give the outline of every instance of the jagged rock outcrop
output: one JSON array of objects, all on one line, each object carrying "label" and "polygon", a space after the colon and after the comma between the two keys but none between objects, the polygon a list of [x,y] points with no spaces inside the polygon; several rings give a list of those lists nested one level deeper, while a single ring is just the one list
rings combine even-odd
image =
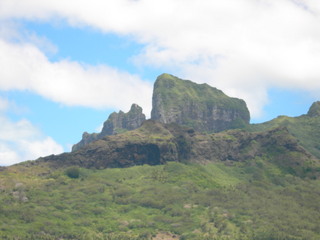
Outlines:
[{"label": "jagged rock outcrop", "polygon": [[198,131],[205,132],[219,132],[228,129],[242,127],[248,123],[249,125],[250,115],[245,102],[243,100],[229,97],[221,91],[206,84],[197,84],[187,80],[183,80],[168,74],[162,74],[157,79],[154,85],[154,89],[153,93],[151,119],[164,123],[175,123],[191,127]]},{"label": "jagged rock outcrop", "polygon": [[269,159],[281,168],[287,168],[291,171],[296,171],[296,174],[302,174],[304,163],[308,166],[317,160],[303,148],[299,144],[297,140],[283,127],[260,133],[252,133],[242,130],[231,130],[219,133],[211,134],[204,134],[196,132],[190,128],[180,126],[176,124],[164,124],[150,120],[146,120],[141,127],[135,130],[116,135],[108,136],[87,145],[77,151],[70,153],[66,153],[56,156],[52,155],[39,160],[44,161],[55,167],[75,165],[88,168],[130,167],[130,166],[147,164],[152,165],[164,164],[169,161],[204,163],[222,161],[226,162],[247,161],[257,158]]},{"label": "jagged rock outcrop", "polygon": [[309,109],[308,113],[307,114],[308,116],[313,117],[320,116],[320,101],[316,101],[318,102],[314,102]]},{"label": "jagged rock outcrop", "polygon": [[133,130],[141,126],[142,122],[146,120],[146,118],[142,111],[142,108],[136,104],[132,104],[130,111],[127,113],[125,113],[121,111],[118,113],[115,112],[110,115],[107,121],[104,122],[103,128],[100,135],[103,137],[109,135],[113,135],[128,130]]},{"label": "jagged rock outcrop", "polygon": [[122,112],[124,111],[119,111],[119,113],[113,112],[104,123],[101,133],[94,133],[90,134],[86,132],[83,133],[81,141],[72,147],[72,151],[75,151],[94,141],[96,141],[108,135],[112,135],[130,130],[134,130],[141,126],[142,122],[146,120],[146,118],[142,111],[142,108],[136,104],[132,104],[130,111],[127,113]]}]

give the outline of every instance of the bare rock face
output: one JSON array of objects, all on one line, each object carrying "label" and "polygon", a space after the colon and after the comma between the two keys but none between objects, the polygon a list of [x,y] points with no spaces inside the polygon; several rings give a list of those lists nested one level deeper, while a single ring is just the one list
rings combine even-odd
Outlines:
[{"label": "bare rock face", "polygon": [[151,119],[164,123],[175,123],[188,126],[193,128],[197,131],[204,132],[219,132],[224,130],[242,127],[249,123],[250,115],[245,102],[243,100],[229,97],[221,91],[206,84],[197,84],[187,80],[183,80],[168,74],[162,74],[157,79],[154,85]]},{"label": "bare rock face", "polygon": [[141,126],[142,122],[146,120],[145,116],[142,112],[142,108],[136,104],[132,104],[130,111],[127,113],[125,113],[121,111],[118,113],[115,112],[110,115],[107,121],[104,122],[104,125],[102,130],[100,134],[103,137],[108,135],[112,135],[123,132],[123,131],[132,130],[136,129]]},{"label": "bare rock face", "polygon": [[94,133],[90,134],[85,131],[82,136],[82,140],[77,144],[73,145],[72,150],[73,151],[79,150],[81,148],[94,141],[101,139],[106,136],[125,132],[125,131],[137,129],[141,126],[142,122],[146,120],[146,118],[142,111],[142,108],[136,104],[132,104],[130,111],[127,113],[122,112],[124,111],[119,111],[119,113],[113,112],[109,117],[104,123],[101,133]]}]

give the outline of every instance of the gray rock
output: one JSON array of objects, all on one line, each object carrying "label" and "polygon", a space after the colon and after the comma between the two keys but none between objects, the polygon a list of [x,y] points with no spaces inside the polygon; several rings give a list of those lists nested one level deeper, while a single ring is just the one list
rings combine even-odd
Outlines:
[{"label": "gray rock", "polygon": [[118,113],[115,112],[111,114],[106,122],[104,122],[104,125],[100,135],[101,136],[113,135],[119,133],[129,130],[133,130],[141,126],[142,122],[146,120],[145,116],[142,112],[142,108],[136,104],[132,104],[130,111],[127,113],[125,113],[121,111]]},{"label": "gray rock", "polygon": [[86,132],[83,133],[81,141],[72,147],[72,151],[76,151],[92,142],[96,141],[104,137],[109,135],[113,135],[124,132],[129,130],[133,130],[141,126],[142,122],[146,120],[146,118],[142,111],[142,108],[136,104],[132,104],[130,111],[127,114],[122,111],[117,112],[119,113],[113,112],[108,118],[106,122],[105,120],[101,133],[94,133],[90,134]]}]

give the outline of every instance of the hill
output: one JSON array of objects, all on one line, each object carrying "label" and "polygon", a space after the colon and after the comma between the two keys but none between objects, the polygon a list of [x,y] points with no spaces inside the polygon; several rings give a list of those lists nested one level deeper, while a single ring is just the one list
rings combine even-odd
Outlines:
[{"label": "hill", "polygon": [[320,238],[319,180],[298,177],[281,169],[275,162],[257,158],[250,161],[227,164],[220,162],[205,164],[186,164],[175,162],[169,162],[163,165],[152,166],[146,165],[127,168],[110,168],[101,170],[73,167],[56,169],[51,167],[47,163],[35,164],[31,162],[10,167],[0,173],[0,216],[1,222],[0,239],[72,239],[76,240],[99,239],[111,239],[115,240],[126,239],[160,239],[156,236],[163,236],[167,239],[186,239],[195,240],[218,239],[242,240],[249,239],[267,240],[274,239],[316,240]]},{"label": "hill", "polygon": [[320,102],[314,102],[310,108],[307,114],[296,117],[280,116],[270,121],[264,123],[258,124],[254,124],[248,125],[246,129],[253,132],[264,131],[279,127],[283,127],[287,128],[290,133],[298,139],[300,144],[311,153],[320,159],[320,141],[319,143],[320,135]]}]

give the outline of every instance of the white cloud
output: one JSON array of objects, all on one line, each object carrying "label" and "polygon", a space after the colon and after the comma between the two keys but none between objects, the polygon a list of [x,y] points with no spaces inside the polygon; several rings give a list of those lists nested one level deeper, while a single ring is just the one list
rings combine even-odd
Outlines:
[{"label": "white cloud", "polygon": [[42,134],[39,130],[28,121],[24,119],[16,122],[14,122],[9,119],[2,113],[0,116],[0,166],[7,165],[11,165],[20,162],[28,160],[33,160],[37,158],[42,156],[46,156],[52,154],[58,154],[63,152],[63,147],[54,141],[51,137],[47,137]]},{"label": "white cloud", "polygon": [[6,111],[7,110],[9,105],[9,101],[6,99],[0,98],[0,113],[2,111]]},{"label": "white cloud", "polygon": [[0,65],[2,69],[0,72],[0,89],[5,90],[27,90],[32,91],[44,97],[54,101],[68,105],[78,105],[98,108],[105,107],[128,110],[132,103],[136,103],[143,107],[146,113],[151,112],[151,103],[152,85],[136,76],[118,70],[104,65],[98,66],[82,65],[76,62],[65,60],[57,62],[50,62],[47,58],[38,48],[31,44],[16,44],[0,40]]},{"label": "white cloud", "polygon": [[[166,68],[176,75],[200,82],[206,82],[223,90],[230,95],[245,98],[254,117],[260,116],[262,108],[268,101],[267,90],[271,87],[306,90],[315,93],[320,91],[320,69],[317,65],[320,61],[320,2],[312,0],[231,0],[218,1],[212,0],[165,0],[161,1],[139,0],[111,0],[107,1],[91,0],[48,1],[32,0],[1,0],[0,5],[0,18],[4,20],[15,18],[46,21],[58,21],[63,19],[73,26],[89,26],[103,31],[133,37],[136,41],[145,44],[145,48],[135,59],[139,64]],[[141,92],[148,92],[148,96],[142,96],[136,102],[144,107],[145,101],[150,99],[150,86],[138,78],[105,66],[96,67],[80,65],[69,61],[50,63],[40,51],[32,46],[16,46],[5,43],[5,48],[13,54],[12,63],[19,59],[18,63],[19,71],[11,72],[13,81],[2,86],[15,84],[16,88],[30,88],[31,81],[32,90],[53,100],[69,104],[84,104],[90,106],[128,107],[137,97],[129,93],[134,89],[142,87]],[[17,81],[23,76],[30,76],[24,73],[31,74],[29,79]],[[111,81],[110,75],[116,81]],[[124,99],[130,99],[127,104]],[[26,63],[24,59],[31,60]],[[37,70],[41,66],[42,71]]]},{"label": "white cloud", "polygon": [[15,151],[9,147],[5,144],[1,142],[0,143],[0,166],[8,166],[16,163],[21,162],[21,160]]}]

